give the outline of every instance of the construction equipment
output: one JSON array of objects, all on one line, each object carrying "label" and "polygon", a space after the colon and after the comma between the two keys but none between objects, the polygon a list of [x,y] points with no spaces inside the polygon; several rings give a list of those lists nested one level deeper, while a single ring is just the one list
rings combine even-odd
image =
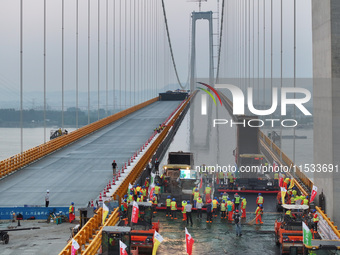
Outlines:
[{"label": "construction equipment", "polygon": [[[283,204],[283,213],[275,222],[275,239],[276,245],[280,246],[280,254],[286,254],[284,253],[291,254],[292,252],[303,253],[303,235],[302,222],[305,222],[308,226],[307,218],[309,206],[307,205],[301,205]],[[290,214],[286,214],[287,211],[290,211]]]},{"label": "construction equipment", "polygon": [[193,159],[193,154],[190,152],[186,152],[181,151],[177,152],[169,152],[168,157],[168,164],[163,166],[163,171],[165,186],[164,192],[161,200],[165,200],[168,195],[171,195],[171,197],[175,197],[177,201],[187,200],[191,199],[192,189],[196,186],[198,181],[197,176],[197,171],[193,169],[194,160]]},{"label": "construction equipment", "polygon": [[142,254],[151,254],[153,247],[153,238],[155,231],[159,231],[159,222],[152,222],[153,216],[153,211],[152,204],[148,202],[137,202],[139,209],[139,215],[137,223],[131,223],[131,217],[133,208],[132,204],[129,205],[128,210],[128,218],[122,219],[118,226],[130,227],[131,229],[130,233],[131,241],[130,246],[130,250],[138,250]]},{"label": "construction equipment", "polygon": [[8,232],[13,231],[29,230],[36,229],[40,229],[40,227],[31,227],[33,228],[28,228],[12,229],[4,230],[0,230],[0,242],[1,240],[4,244],[8,244],[9,242],[9,237]]}]

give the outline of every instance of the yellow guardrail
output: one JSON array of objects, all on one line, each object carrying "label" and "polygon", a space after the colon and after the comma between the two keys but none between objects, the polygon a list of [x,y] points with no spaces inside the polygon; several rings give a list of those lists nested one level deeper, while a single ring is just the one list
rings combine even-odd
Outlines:
[{"label": "yellow guardrail", "polygon": [[331,221],[329,217],[324,212],[320,207],[316,206],[315,208],[326,221],[331,228],[340,240],[340,231],[339,231],[337,226],[335,226],[333,221]]},{"label": "yellow guardrail", "polygon": [[100,120],[80,128],[72,132],[67,135],[64,135],[49,141],[44,144],[35,147],[13,156],[0,162],[0,178],[4,177],[9,174],[57,150],[76,141],[81,138],[90,134],[107,125],[140,109],[157,101],[158,97],[142,103]]},{"label": "yellow guardrail", "polygon": [[[280,148],[274,143],[273,144],[272,140],[261,131],[259,131],[259,135],[262,140],[270,147],[273,152],[275,152],[278,157],[281,157],[283,162],[288,166],[293,166],[295,165],[284,152],[282,152]],[[313,182],[301,171],[299,167],[296,166],[294,169],[295,173],[304,184],[311,190],[312,190],[313,186]]]},{"label": "yellow guardrail", "polygon": [[[112,197],[120,202],[120,198],[126,194],[128,187],[129,183],[133,183],[138,177],[141,173],[153,155],[160,144],[164,139],[168,133],[169,130],[172,126],[191,99],[194,95],[190,96],[173,117],[169,123],[166,127],[159,135],[154,142],[129,173],[113,194]],[[90,254],[88,255],[96,254],[101,244],[102,238],[102,229],[101,222],[96,221],[91,223],[91,228],[84,229],[85,233],[83,233],[83,229],[87,224],[80,230],[74,238],[77,241],[81,248],[79,249],[86,249],[80,253],[83,254]],[[118,212],[119,208],[116,208],[111,214],[105,222],[104,226],[112,226],[116,224],[119,220],[119,216]],[[67,255],[71,254],[71,242],[69,242],[65,248],[58,255]],[[92,235],[93,239],[87,238],[78,238],[88,234],[85,234],[90,232],[96,232],[96,235]],[[98,214],[102,215],[102,207],[100,210],[94,217],[98,215]]]}]

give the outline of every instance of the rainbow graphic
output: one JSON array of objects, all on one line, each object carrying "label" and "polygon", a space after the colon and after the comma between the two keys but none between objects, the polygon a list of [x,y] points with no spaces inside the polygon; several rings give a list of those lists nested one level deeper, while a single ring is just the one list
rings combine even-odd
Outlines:
[{"label": "rainbow graphic", "polygon": [[[207,87],[208,88],[212,91],[214,92],[214,93],[217,97],[222,107],[222,102],[220,97],[215,89],[211,86],[207,84],[201,82],[197,82],[200,84]],[[210,95],[210,96],[213,100],[215,104],[216,107],[217,105],[216,101],[215,99],[211,92],[206,89],[198,87],[198,89],[199,89],[205,92]]]}]

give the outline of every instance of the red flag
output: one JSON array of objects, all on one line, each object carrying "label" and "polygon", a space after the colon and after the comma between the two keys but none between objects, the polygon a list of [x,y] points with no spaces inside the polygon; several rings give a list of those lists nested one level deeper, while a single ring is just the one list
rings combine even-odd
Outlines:
[{"label": "red flag", "polygon": [[317,194],[317,188],[314,184],[313,187],[310,199],[310,203],[314,201],[314,199]]},{"label": "red flag", "polygon": [[192,250],[194,242],[194,240],[190,234],[189,233],[187,229],[188,228],[185,228],[186,240],[186,250],[187,254],[192,255]]},{"label": "red flag", "polygon": [[133,202],[133,207],[131,219],[131,222],[136,223],[138,222],[138,218],[139,210],[138,204],[134,201]]},{"label": "red flag", "polygon": [[202,178],[201,176],[200,185],[199,189],[203,188],[202,187],[202,182],[203,184]]},{"label": "red flag", "polygon": [[150,193],[150,199],[149,197],[150,201],[153,201],[154,191],[155,187],[152,187]]},{"label": "red flag", "polygon": [[121,241],[119,241],[120,247],[120,255],[128,255],[127,251],[126,250],[127,246]]}]

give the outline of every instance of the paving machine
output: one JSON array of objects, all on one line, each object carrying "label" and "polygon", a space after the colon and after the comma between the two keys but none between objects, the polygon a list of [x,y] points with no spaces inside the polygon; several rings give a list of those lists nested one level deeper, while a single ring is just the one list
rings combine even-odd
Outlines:
[{"label": "paving machine", "polygon": [[152,222],[153,216],[153,211],[152,204],[148,202],[137,202],[139,209],[139,215],[137,223],[131,223],[131,216],[133,207],[131,203],[128,208],[128,217],[122,220],[118,225],[119,226],[131,227],[130,235],[131,237],[130,247],[131,251],[138,250],[139,254],[151,254],[153,247],[153,238],[155,231],[159,231],[159,222]]},{"label": "paving machine", "polygon": [[169,152],[168,157],[168,164],[163,166],[163,173],[165,186],[164,191],[161,196],[161,202],[165,203],[166,198],[169,194],[172,198],[176,198],[176,201],[188,200],[191,199],[193,189],[197,184],[199,182],[197,174],[197,171],[193,169],[194,162],[193,159],[193,153],[189,152],[184,152],[180,151],[178,152]]},{"label": "paving machine", "polygon": [[[304,222],[308,225],[307,219],[309,206],[305,205],[283,204],[282,206],[283,210],[283,214],[275,221],[275,239],[276,245],[280,246],[280,254],[303,254],[303,231],[302,222]],[[290,215],[285,213],[290,209]]]}]

